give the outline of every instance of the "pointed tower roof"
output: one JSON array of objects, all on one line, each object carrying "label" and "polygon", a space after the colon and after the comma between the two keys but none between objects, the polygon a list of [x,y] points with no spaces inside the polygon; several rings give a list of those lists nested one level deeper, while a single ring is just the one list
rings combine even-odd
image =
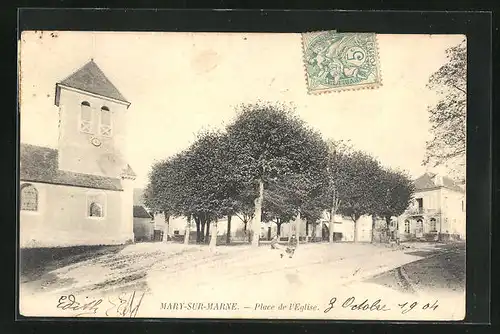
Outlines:
[{"label": "pointed tower roof", "polygon": [[[57,84],[57,89],[59,91],[59,85],[68,87],[110,98],[130,104],[127,100],[118,90],[105,75],[92,58],[91,60],[72,74]],[[56,99],[56,105],[58,105],[58,99]]]}]

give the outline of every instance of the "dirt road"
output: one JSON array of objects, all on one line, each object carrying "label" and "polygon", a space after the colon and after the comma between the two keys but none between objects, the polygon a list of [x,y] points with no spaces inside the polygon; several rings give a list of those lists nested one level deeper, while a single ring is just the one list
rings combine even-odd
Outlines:
[{"label": "dirt road", "polygon": [[[63,312],[55,306],[62,297],[72,295],[85,301],[97,299],[107,300],[135,294],[144,298],[139,312],[133,316],[160,317],[206,317],[212,315],[219,317],[310,318],[355,318],[360,316],[347,307],[342,307],[337,311],[324,312],[333,298],[342,302],[352,297],[362,301],[369,298],[373,302],[381,298],[393,307],[399,302],[415,298],[407,291],[397,291],[381,284],[365,281],[369,278],[421,259],[423,254],[415,253],[416,249],[401,249],[380,245],[344,243],[328,244],[301,244],[293,258],[281,258],[278,251],[265,247],[254,249],[248,246],[218,247],[214,253],[203,246],[186,246],[178,244],[150,243],[130,245],[117,253],[104,255],[51,271],[38,280],[25,283],[21,286],[22,305],[26,313],[51,312],[58,315],[75,316],[70,307]],[[362,317],[377,319],[398,316],[397,309],[391,311],[366,313]],[[232,303],[237,303],[237,309],[220,312],[219,307],[228,307]],[[34,302],[35,298],[45,300],[43,304]],[[418,317],[420,313],[413,311],[414,316]],[[284,309],[297,307],[295,311]],[[456,304],[455,298],[449,305]],[[434,312],[434,317],[442,313]],[[278,309],[283,302],[283,309]]]}]

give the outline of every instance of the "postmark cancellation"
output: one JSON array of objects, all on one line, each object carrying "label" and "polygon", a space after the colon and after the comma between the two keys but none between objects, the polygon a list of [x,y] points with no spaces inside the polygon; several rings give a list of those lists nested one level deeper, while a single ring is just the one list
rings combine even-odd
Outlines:
[{"label": "postmark cancellation", "polygon": [[382,83],[377,41],[375,33],[341,33],[333,31],[324,31],[320,32],[302,33],[304,60],[308,93],[315,94],[334,91],[353,90],[381,87]]}]

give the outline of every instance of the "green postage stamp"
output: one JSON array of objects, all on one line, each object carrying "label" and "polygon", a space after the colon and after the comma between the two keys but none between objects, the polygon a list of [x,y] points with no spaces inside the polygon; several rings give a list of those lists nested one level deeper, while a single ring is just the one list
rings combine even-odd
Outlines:
[{"label": "green postage stamp", "polygon": [[376,36],[374,33],[341,33],[333,31],[303,33],[302,37],[304,56],[304,63],[306,74],[308,92],[313,94],[333,91],[354,90],[368,88],[376,88],[381,86],[381,77]]}]

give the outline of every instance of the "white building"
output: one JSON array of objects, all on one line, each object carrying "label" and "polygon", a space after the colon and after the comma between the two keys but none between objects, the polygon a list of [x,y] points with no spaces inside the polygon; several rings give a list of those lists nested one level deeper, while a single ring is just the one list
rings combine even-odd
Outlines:
[{"label": "white building", "polygon": [[397,219],[397,223],[399,227],[399,233],[402,240],[424,239],[428,240],[449,239],[465,239],[466,235],[466,207],[465,188],[458,184],[448,177],[432,173],[426,173],[414,181],[416,191],[414,195],[414,200],[406,212]]}]

